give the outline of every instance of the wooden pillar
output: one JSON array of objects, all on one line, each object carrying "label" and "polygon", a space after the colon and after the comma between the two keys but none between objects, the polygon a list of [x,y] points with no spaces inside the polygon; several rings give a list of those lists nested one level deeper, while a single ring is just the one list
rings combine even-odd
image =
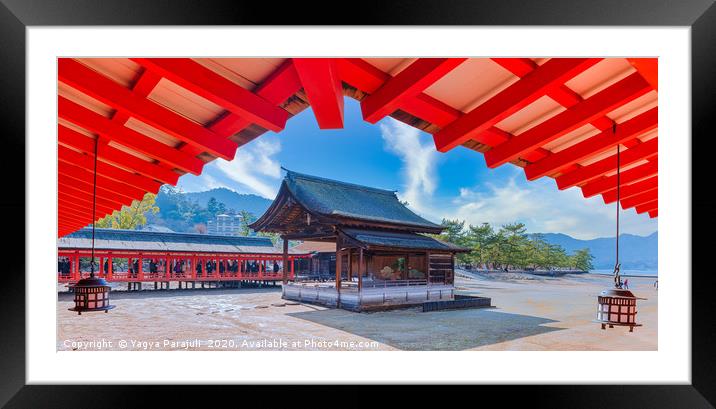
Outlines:
[{"label": "wooden pillar", "polygon": [[288,282],[288,270],[289,264],[288,266],[289,261],[288,254],[288,239],[284,238],[283,239],[283,260],[282,277],[282,281],[284,285]]},{"label": "wooden pillar", "polygon": [[108,258],[108,279],[111,280],[112,280],[113,276],[113,258],[114,257],[110,256]]},{"label": "wooden pillar", "polygon": [[138,259],[138,266],[137,276],[140,281],[143,281],[144,277],[143,266],[143,258],[141,254],[140,255]]},{"label": "wooden pillar", "polygon": [[407,253],[405,259],[405,272],[404,270],[406,280],[410,279],[409,275],[410,265],[410,255],[411,254]]},{"label": "wooden pillar", "polygon": [[[454,258],[454,253],[451,253],[450,256],[450,279],[451,283],[454,283],[454,265],[455,267]],[[448,281],[447,275],[445,281]],[[447,282],[444,284],[448,284]]]},{"label": "wooden pillar", "polygon": [[353,269],[352,260],[353,250],[352,248],[348,250],[348,256],[347,254],[348,260],[348,281],[352,283],[353,273]]},{"label": "wooden pillar", "polygon": [[336,253],[335,284],[337,292],[340,294],[341,280],[342,255],[340,238],[336,238]]},{"label": "wooden pillar", "polygon": [[365,267],[364,258],[363,247],[359,248],[359,256],[358,277],[358,288],[359,292],[362,291],[362,284],[363,276],[365,273]]},{"label": "wooden pillar", "polygon": [[430,252],[426,252],[425,255],[425,260],[426,258],[425,265],[425,274],[428,286],[430,283]]}]

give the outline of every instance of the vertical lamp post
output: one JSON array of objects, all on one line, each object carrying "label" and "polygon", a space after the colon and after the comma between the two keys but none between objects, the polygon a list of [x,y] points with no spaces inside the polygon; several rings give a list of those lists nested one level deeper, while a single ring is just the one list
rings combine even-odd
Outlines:
[{"label": "vertical lamp post", "polygon": [[73,286],[75,307],[68,309],[71,311],[76,311],[80,316],[82,312],[104,311],[107,312],[115,306],[109,304],[109,298],[110,288],[106,281],[99,277],[95,277],[95,241],[96,207],[96,190],[97,176],[98,136],[95,140],[94,159],[93,199],[92,216],[91,266],[89,278],[85,278],[81,279]]}]

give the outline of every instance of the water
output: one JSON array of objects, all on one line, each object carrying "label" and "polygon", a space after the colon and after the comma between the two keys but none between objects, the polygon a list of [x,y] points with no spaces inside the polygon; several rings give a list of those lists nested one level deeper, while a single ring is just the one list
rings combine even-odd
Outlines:
[{"label": "water", "polygon": [[[622,269],[619,273],[623,276],[628,276],[651,277],[658,277],[658,270],[640,270]],[[613,274],[613,269],[595,269],[589,271],[590,274],[611,275]]]}]

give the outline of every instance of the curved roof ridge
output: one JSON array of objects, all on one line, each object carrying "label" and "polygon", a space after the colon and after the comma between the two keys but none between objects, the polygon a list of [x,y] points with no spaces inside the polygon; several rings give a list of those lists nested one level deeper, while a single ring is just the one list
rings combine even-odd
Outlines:
[{"label": "curved roof ridge", "polygon": [[324,183],[330,183],[338,185],[366,191],[374,192],[391,195],[395,195],[397,191],[378,188],[355,184],[356,183],[345,182],[307,174],[291,171],[285,168],[281,168],[287,171],[287,177],[296,177],[308,180],[312,180],[317,181]]}]

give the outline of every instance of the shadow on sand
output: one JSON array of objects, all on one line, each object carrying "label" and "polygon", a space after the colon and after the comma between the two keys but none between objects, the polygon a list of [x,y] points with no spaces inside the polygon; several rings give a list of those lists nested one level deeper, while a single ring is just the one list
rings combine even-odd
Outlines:
[{"label": "shadow on sand", "polygon": [[[139,291],[111,291],[110,298],[113,300],[128,299],[141,299],[190,296],[213,295],[248,294],[260,293],[281,292],[281,286],[260,288],[255,287],[235,288],[210,288],[182,289],[154,290],[150,289]],[[73,301],[74,294],[69,292],[58,292],[58,301]]]},{"label": "shadow on sand", "polygon": [[440,311],[424,313],[417,308],[369,313],[354,313],[342,310],[331,309],[292,313],[288,315],[344,331],[388,345],[401,350],[464,350],[521,338],[566,329],[542,325],[558,321],[544,318],[503,312],[493,309],[475,309]]}]

